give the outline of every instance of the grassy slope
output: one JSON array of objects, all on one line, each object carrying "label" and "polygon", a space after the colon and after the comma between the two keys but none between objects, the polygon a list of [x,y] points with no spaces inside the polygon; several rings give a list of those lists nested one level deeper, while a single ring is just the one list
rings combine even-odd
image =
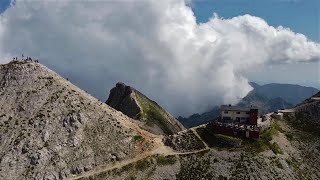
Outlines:
[{"label": "grassy slope", "polygon": [[276,122],[273,122],[270,128],[265,130],[261,133],[260,138],[259,140],[255,141],[248,140],[244,141],[247,149],[248,150],[256,152],[262,152],[266,150],[271,150],[276,154],[282,154],[282,152],[278,144],[274,142],[272,144],[271,141],[273,138],[273,136],[278,135],[279,132],[283,132],[283,131],[279,124],[275,121]]},{"label": "grassy slope", "polygon": [[224,135],[220,134],[215,134],[212,130],[211,128],[207,127],[199,127],[201,128],[197,128],[196,130],[199,135],[208,145],[208,146],[212,148],[212,147],[222,149],[227,149],[237,147],[241,145],[242,140],[237,138]]},{"label": "grassy slope", "polygon": [[174,165],[177,161],[178,163],[178,157],[174,155],[170,156],[154,155],[138,161],[134,163],[132,163],[122,167],[123,168],[116,169],[109,171],[103,172],[96,175],[85,178],[81,178],[81,180],[87,180],[92,179],[96,180],[115,179],[150,179],[150,178],[155,171],[156,167],[163,166],[169,166]]},{"label": "grassy slope", "polygon": [[165,112],[164,111],[161,107],[154,102],[149,99],[143,95],[136,91],[135,94],[136,99],[141,107],[142,108],[142,112],[141,113],[137,115],[137,119],[144,121],[150,126],[156,124],[162,129],[165,134],[173,134],[172,128],[173,128],[169,123],[165,116],[164,115]]}]

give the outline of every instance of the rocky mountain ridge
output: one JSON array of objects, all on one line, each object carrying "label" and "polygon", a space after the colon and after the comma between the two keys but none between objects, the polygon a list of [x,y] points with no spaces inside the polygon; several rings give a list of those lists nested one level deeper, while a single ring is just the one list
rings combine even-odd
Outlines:
[{"label": "rocky mountain ridge", "polygon": [[[261,179],[320,179],[320,172],[320,143],[319,136],[292,125],[294,118],[283,121],[274,120],[271,127],[263,132],[258,142],[215,134],[211,131],[210,126],[200,126],[167,136],[154,135],[140,128],[140,121],[134,120],[105,104],[81,90],[57,74],[40,64],[26,61],[15,61],[5,65],[0,65],[0,179],[79,179],[83,180],[128,179]],[[299,122],[319,117],[318,94],[298,105],[295,109],[311,116],[304,116]],[[165,142],[169,146],[165,146],[161,141]],[[144,99],[143,103],[150,103]]]},{"label": "rocky mountain ridge", "polygon": [[248,95],[243,98],[237,105],[244,107],[249,107],[252,105],[253,105],[259,109],[259,114],[261,115],[272,112],[276,111],[279,109],[285,109],[294,107],[294,105],[288,102],[281,97],[269,97],[263,94],[253,90],[254,91],[249,92]]},{"label": "rocky mountain ridge", "polygon": [[254,91],[265,96],[270,99],[281,97],[283,100],[293,105],[295,105],[312,96],[319,91],[317,88],[310,87],[293,84],[291,84],[269,83],[271,84],[257,85],[259,84],[252,85],[255,86]]},{"label": "rocky mountain ridge", "polygon": [[201,125],[202,124],[204,124],[212,120],[218,116],[220,115],[220,107],[216,106],[211,109],[210,111],[199,114],[200,113],[196,113],[188,117],[184,117],[180,116],[177,118],[185,127],[189,128]]},{"label": "rocky mountain ridge", "polygon": [[4,65],[0,65],[0,179],[62,179],[88,171],[95,167],[121,160],[132,158],[155,147],[158,137],[139,128],[136,123],[125,115],[117,111],[81,90],[60,76],[41,64],[28,61],[14,61]]},{"label": "rocky mountain ridge", "polygon": [[151,100],[140,92],[132,87],[131,87],[119,82],[115,87],[110,90],[110,94],[108,99],[106,102],[108,105],[122,112],[128,116],[141,122],[143,128],[155,134],[172,134],[176,133],[185,129],[182,124],[178,121],[170,114],[160,106],[156,102]]},{"label": "rocky mountain ridge", "polygon": [[318,93],[309,98],[306,99],[302,102],[297,105],[293,108],[294,112],[294,113],[289,114],[285,117],[291,124],[293,126],[297,128],[302,130],[307,131],[318,136],[320,136],[320,131],[319,133],[320,125],[320,92],[318,92]]}]

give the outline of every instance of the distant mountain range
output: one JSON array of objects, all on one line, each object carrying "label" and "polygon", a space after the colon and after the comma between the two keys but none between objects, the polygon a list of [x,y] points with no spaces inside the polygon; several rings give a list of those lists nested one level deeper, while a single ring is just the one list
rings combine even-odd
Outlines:
[{"label": "distant mountain range", "polygon": [[255,83],[250,83],[250,85],[255,88],[237,104],[243,106],[248,106],[253,105],[259,107],[259,114],[263,114],[275,111],[279,109],[290,108],[301,102],[307,98],[313,95],[319,91],[318,89],[311,87],[307,87],[298,85],[288,84],[282,84],[274,83],[263,85],[259,85]]},{"label": "distant mountain range", "polygon": [[319,91],[318,89],[311,87],[299,86],[301,85],[285,84],[273,83],[269,84],[261,85],[252,82],[252,83],[249,84],[255,89],[248,94],[249,95],[253,92],[254,94],[258,94],[266,96],[266,98],[271,99],[280,97],[281,98],[285,101],[289,103],[294,105],[301,102],[302,101],[311,96],[312,96]]},{"label": "distant mountain range", "polygon": [[202,114],[196,113],[186,118],[181,116],[180,116],[176,119],[181,122],[186,128],[197,126],[206,123],[219,115],[220,109],[220,107],[216,106],[212,108],[214,109],[207,112],[201,113]]},{"label": "distant mountain range", "polygon": [[[284,84],[274,83],[262,85],[252,82],[249,83],[254,89],[247,94],[237,105],[242,106],[248,106],[253,105],[259,107],[259,114],[263,114],[275,111],[279,109],[290,108],[301,102],[307,98],[313,95],[319,91],[318,89],[311,87],[307,87],[298,85],[288,84]],[[181,116],[177,119],[186,127],[193,127],[210,121],[215,118],[219,115],[219,107],[215,106],[212,110],[201,114],[196,113],[186,118]]]}]

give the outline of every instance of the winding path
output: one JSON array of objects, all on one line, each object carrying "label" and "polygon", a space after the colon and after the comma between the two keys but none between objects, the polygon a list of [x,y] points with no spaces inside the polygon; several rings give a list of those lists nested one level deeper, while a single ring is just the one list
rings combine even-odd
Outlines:
[{"label": "winding path", "polygon": [[[195,135],[202,141],[206,148],[199,150],[187,152],[178,152],[167,146],[160,142],[158,142],[158,147],[152,150],[139,155],[131,159],[124,160],[115,162],[107,165],[98,166],[91,170],[80,175],[74,175],[66,179],[70,180],[76,180],[82,178],[84,178],[99,174],[103,172],[109,171],[117,168],[121,168],[129,164],[134,163],[140,160],[150,157],[154,155],[161,155],[165,156],[174,155],[180,155],[195,154],[206,151],[210,149],[209,147],[198,134],[194,128],[190,128]],[[161,140],[162,139],[158,139],[158,141]]]},{"label": "winding path", "polygon": [[140,155],[134,158],[126,160],[114,162],[113,164],[103,165],[104,166],[99,166],[90,171],[87,172],[80,175],[75,175],[71,177],[67,178],[67,180],[76,180],[82,178],[84,178],[99,174],[103,172],[109,171],[114,169],[119,168],[119,169],[129,164],[134,163],[138,161],[149,157],[155,155],[162,155],[166,156],[173,155],[181,155],[194,154],[198,153],[203,152],[209,149],[210,148],[207,148],[195,151],[189,152],[176,152],[170,148],[166,146],[162,146],[155,149],[153,150]]},{"label": "winding path", "polygon": [[194,128],[190,128],[195,135],[200,139],[198,140],[202,140],[200,141],[204,144],[205,148],[205,149],[209,149],[209,147],[205,141],[203,141],[203,140],[199,135]]}]

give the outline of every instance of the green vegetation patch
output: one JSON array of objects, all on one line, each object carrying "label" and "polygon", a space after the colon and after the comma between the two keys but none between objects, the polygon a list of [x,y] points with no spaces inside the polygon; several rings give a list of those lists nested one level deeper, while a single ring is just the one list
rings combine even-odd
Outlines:
[{"label": "green vegetation patch", "polygon": [[166,118],[163,116],[163,112],[164,110],[159,106],[157,104],[138,92],[135,92],[135,95],[137,100],[139,104],[142,108],[142,113],[139,113],[136,118],[140,120],[144,121],[148,124],[146,125],[152,126],[155,124],[156,124],[162,129],[164,133],[169,135],[173,134],[173,132],[170,127],[170,126],[167,122]]},{"label": "green vegetation patch", "polygon": [[218,178],[218,180],[228,180],[228,177],[225,177],[221,175],[219,175]]},{"label": "green vegetation patch", "polygon": [[162,165],[171,165],[175,164],[177,160],[176,156],[172,155],[167,156],[159,155],[155,157],[156,159],[157,164]]},{"label": "green vegetation patch", "polygon": [[122,178],[124,174],[126,180],[127,179],[134,179],[138,172],[136,171],[143,171],[139,173],[153,175],[152,174],[155,168],[156,163],[155,165],[156,159],[155,161],[155,156],[151,156],[151,157],[146,158],[126,165],[120,168],[116,168],[111,170],[102,172],[98,174],[97,174],[84,179],[95,179],[100,180],[109,179],[113,177],[122,176]]},{"label": "green vegetation patch", "polygon": [[272,123],[272,127],[276,130],[282,133],[286,133],[285,132],[282,128],[278,122],[279,121],[275,121]]},{"label": "green vegetation patch", "polygon": [[292,133],[287,133],[286,131],[285,135],[288,140],[291,141],[295,138],[294,137]]},{"label": "green vegetation patch", "polygon": [[278,144],[274,142],[275,143],[269,143],[269,146],[272,151],[276,154],[283,154],[283,153],[280,148]]},{"label": "green vegetation patch", "polygon": [[270,128],[265,130],[261,133],[260,138],[259,140],[246,140],[244,143],[246,147],[247,150],[249,151],[258,152],[256,153],[262,152],[266,150],[270,149],[276,154],[282,154],[282,152],[278,144],[269,142],[274,138],[272,137],[276,135],[280,132],[284,132],[280,125],[276,122],[273,122]]},{"label": "green vegetation patch", "polygon": [[209,147],[230,148],[233,148],[240,147],[242,140],[238,138],[228,136],[220,134],[215,134],[213,130],[209,127],[208,126],[206,127],[197,128],[196,130],[200,137],[207,143]]},{"label": "green vegetation patch", "polygon": [[151,164],[149,160],[147,159],[144,159],[137,161],[135,165],[135,168],[140,171],[143,171],[147,169]]},{"label": "green vegetation patch", "polygon": [[137,142],[139,141],[143,141],[145,139],[140,135],[135,135],[134,137],[133,135],[133,140]]}]

